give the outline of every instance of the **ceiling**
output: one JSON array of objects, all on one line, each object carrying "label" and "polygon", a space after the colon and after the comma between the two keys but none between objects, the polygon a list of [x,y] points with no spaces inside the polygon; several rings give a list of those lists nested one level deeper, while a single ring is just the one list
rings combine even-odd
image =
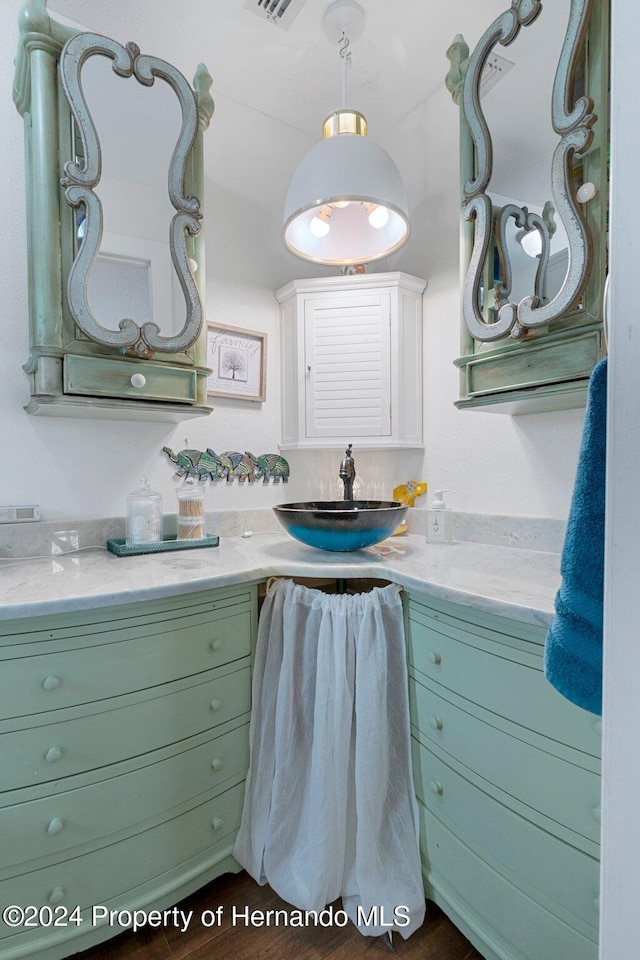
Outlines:
[{"label": "ceiling", "polygon": [[[288,181],[298,161],[320,137],[322,121],[341,101],[341,73],[338,49],[325,38],[321,22],[329,0],[307,0],[287,31],[261,19],[235,0],[47,0],[50,13],[86,29],[110,36],[122,43],[133,40],[146,52],[171,61],[191,80],[199,62],[204,62],[212,75],[216,111],[205,141],[205,172],[209,181],[280,221]],[[352,44],[352,67],[349,73],[349,104],[366,114],[370,135],[392,155],[404,177],[407,158],[394,156],[394,127],[442,86],[449,66],[445,53],[455,35],[462,32],[471,49],[494,18],[510,7],[506,0],[359,0],[367,13],[363,36]],[[501,94],[508,102],[510,82],[505,82]],[[415,168],[406,182],[416,190]],[[535,54],[538,58],[545,45],[535,41]],[[488,96],[497,97],[500,83]],[[499,49],[508,58],[509,50]]]}]

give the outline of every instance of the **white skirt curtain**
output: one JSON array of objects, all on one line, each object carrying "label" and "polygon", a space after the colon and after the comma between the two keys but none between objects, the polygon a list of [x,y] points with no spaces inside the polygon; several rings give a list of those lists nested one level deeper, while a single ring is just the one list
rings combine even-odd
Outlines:
[{"label": "white skirt curtain", "polygon": [[[283,899],[301,910],[320,910],[342,895],[344,910],[363,933],[376,936],[395,928],[406,938],[423,923],[425,909],[418,841],[418,814],[412,779],[406,658],[401,598],[395,585],[358,595],[329,595],[280,579],[268,592],[260,617],[253,683],[250,763],[242,822],[233,855],[258,883],[268,883]],[[377,907],[378,926],[361,923]],[[389,928],[394,916],[401,922]]]}]

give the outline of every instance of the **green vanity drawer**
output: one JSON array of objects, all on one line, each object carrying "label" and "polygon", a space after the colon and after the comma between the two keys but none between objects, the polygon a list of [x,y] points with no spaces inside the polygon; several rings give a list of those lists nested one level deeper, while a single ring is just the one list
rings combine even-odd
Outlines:
[{"label": "green vanity drawer", "polygon": [[[111,359],[69,354],[64,357],[64,391],[67,394],[174,402],[196,403],[197,376],[194,369],[165,363],[146,361],[142,364],[132,359]],[[136,387],[131,382],[132,376],[143,374],[144,384]]]},{"label": "green vanity drawer", "polygon": [[[75,649],[24,657],[26,645],[11,647],[0,664],[0,718],[20,717],[114,697],[199,673],[249,655],[251,648],[251,612],[247,610],[233,614],[203,614],[125,629],[96,633],[95,643],[87,643],[81,652]],[[59,649],[65,640],[54,642]]]},{"label": "green vanity drawer", "polygon": [[427,896],[434,900],[462,929],[486,956],[512,960],[598,960],[598,945],[533,900],[479,857],[419,801],[421,848]]},{"label": "green vanity drawer", "polygon": [[222,790],[229,779],[245,773],[249,762],[249,724],[245,722],[240,726],[203,743],[197,737],[193,746],[181,746],[183,752],[154,763],[150,754],[144,767],[80,788],[67,790],[49,797],[5,807],[0,810],[2,822],[2,873],[23,873],[26,869],[18,866],[37,859],[58,858],[63,852],[68,857],[73,849],[87,844],[98,845],[109,837],[116,839],[137,832],[156,819],[167,819],[175,809],[201,795],[211,794],[212,789]]},{"label": "green vanity drawer", "polygon": [[468,709],[462,709],[412,678],[409,684],[411,720],[421,736],[431,742],[485,781],[499,789],[501,802],[516,807],[513,801],[539,812],[552,821],[595,843],[599,843],[600,778],[598,774],[563,759],[518,738],[519,727],[513,726],[513,735],[484,721],[473,713],[473,704],[468,703]]},{"label": "green vanity drawer", "polygon": [[429,623],[410,618],[407,640],[409,663],[427,677],[494,713],[550,738],[596,757],[600,756],[600,719],[567,701],[546,680],[542,672],[542,647],[531,653],[514,648],[464,629],[464,621],[457,626],[434,619]]},{"label": "green vanity drawer", "polygon": [[483,859],[487,860],[491,866],[551,912],[572,925],[578,925],[585,936],[597,941],[598,915],[599,861],[551,835],[499,803],[459,774],[412,737],[412,756],[416,792],[420,801]]},{"label": "green vanity drawer", "polygon": [[102,701],[96,713],[95,706],[58,711],[40,715],[42,726],[4,732],[0,729],[3,746],[3,767],[0,773],[0,791],[38,784],[113,764],[198,734],[245,713],[250,709],[250,667],[247,659],[243,667],[220,667],[212,674],[203,674],[146,691]]},{"label": "green vanity drawer", "polygon": [[[61,904],[70,908],[79,905],[83,911],[97,904],[106,904],[139,886],[208,851],[213,856],[218,848],[218,860],[231,853],[235,833],[240,825],[245,783],[241,783],[182,814],[120,842],[110,844],[83,856],[77,857],[0,882],[0,901],[5,904],[34,905]],[[120,907],[131,908],[131,900],[122,899]],[[0,935],[10,934],[0,921]]]},{"label": "green vanity drawer", "polygon": [[526,350],[518,349],[491,357],[483,357],[480,353],[466,365],[468,395],[472,397],[484,394],[539,386],[547,383],[564,382],[580,379],[587,379],[601,356],[600,332],[595,331],[573,337],[569,340],[551,345],[543,342],[526,344]]}]

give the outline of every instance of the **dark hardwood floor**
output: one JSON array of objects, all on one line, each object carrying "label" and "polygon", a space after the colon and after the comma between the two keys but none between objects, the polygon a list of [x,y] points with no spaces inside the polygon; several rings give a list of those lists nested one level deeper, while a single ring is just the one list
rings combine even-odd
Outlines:
[{"label": "dark hardwood floor", "polygon": [[[324,927],[254,926],[241,920],[232,926],[233,906],[239,911],[286,909],[290,914],[293,908],[283,902],[269,886],[259,886],[244,872],[237,875],[226,874],[178,904],[178,909],[195,912],[185,934],[171,924],[154,929],[146,928],[134,934],[126,932],[94,948],[75,955],[74,960],[219,960],[338,960],[392,960],[393,956],[383,938],[363,937],[353,925]],[[393,938],[395,953],[403,960],[482,960],[481,956],[435,905],[428,903],[426,919],[422,927],[406,940],[396,933]],[[204,911],[214,911],[222,906],[222,923],[207,927],[199,921]],[[341,909],[339,901],[334,909]]]}]

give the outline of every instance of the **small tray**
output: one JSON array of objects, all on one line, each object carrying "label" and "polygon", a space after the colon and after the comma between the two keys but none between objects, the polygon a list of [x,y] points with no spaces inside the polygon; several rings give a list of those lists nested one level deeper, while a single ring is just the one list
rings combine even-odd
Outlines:
[{"label": "small tray", "polygon": [[211,547],[217,547],[219,543],[219,537],[215,535],[197,539],[178,540],[174,537],[167,537],[161,541],[131,545],[127,545],[125,539],[113,539],[107,540],[107,549],[117,556],[133,556],[188,549]]}]

